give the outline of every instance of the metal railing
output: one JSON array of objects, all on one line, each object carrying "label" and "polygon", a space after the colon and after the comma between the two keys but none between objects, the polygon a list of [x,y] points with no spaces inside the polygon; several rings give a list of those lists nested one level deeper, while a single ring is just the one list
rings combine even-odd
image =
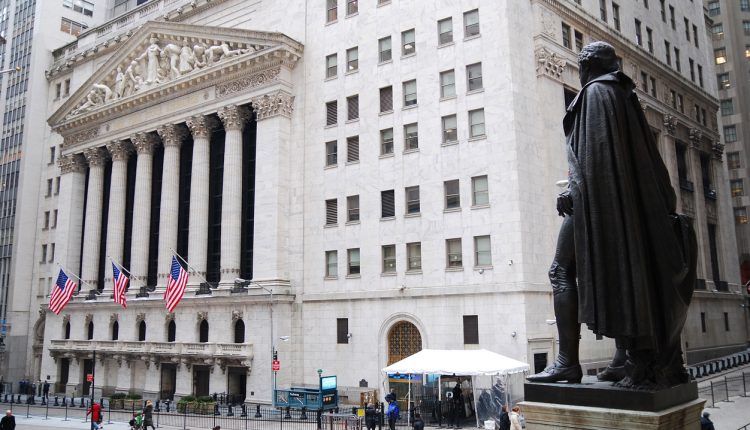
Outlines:
[{"label": "metal railing", "polygon": [[726,376],[715,381],[711,381],[709,384],[699,388],[699,397],[706,399],[706,407],[710,408],[714,408],[717,402],[733,402],[729,399],[736,396],[747,397],[750,389],[750,372],[744,372],[740,375],[734,376]]}]

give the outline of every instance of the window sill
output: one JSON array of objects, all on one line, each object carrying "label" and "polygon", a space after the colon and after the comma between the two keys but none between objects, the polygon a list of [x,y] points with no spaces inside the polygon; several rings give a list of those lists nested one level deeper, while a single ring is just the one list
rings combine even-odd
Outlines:
[{"label": "window sill", "polygon": [[482,87],[483,88],[478,88],[473,90],[467,91],[467,95],[477,94],[478,93],[482,93],[484,92],[484,88]]},{"label": "window sill", "polygon": [[416,212],[418,213],[408,213],[404,215],[404,218],[416,218],[421,217],[421,212]]},{"label": "window sill", "polygon": [[336,75],[334,76],[326,77],[324,80],[324,82],[332,81],[337,79],[338,76]]},{"label": "window sill", "polygon": [[333,25],[337,23],[338,21],[338,19],[337,19],[330,21],[326,22],[325,26]]},{"label": "window sill", "polygon": [[487,134],[473,137],[471,137],[467,140],[471,142],[473,141],[486,140],[487,136],[485,135]]},{"label": "window sill", "polygon": [[455,45],[455,42],[453,41],[445,43],[437,46],[438,49]]},{"label": "window sill", "polygon": [[413,109],[414,109],[418,108],[418,104],[414,104],[412,105],[404,106],[402,107],[402,111]]},{"label": "window sill", "polygon": [[381,273],[381,277],[395,277],[397,274],[397,272],[395,271],[391,272],[383,272]]},{"label": "window sill", "polygon": [[354,17],[358,15],[358,11],[353,13],[352,13],[345,16],[346,19]]},{"label": "window sill", "polygon": [[377,7],[385,6],[386,5],[390,5],[391,3],[391,1],[389,0],[387,1],[381,2],[377,4]]},{"label": "window sill", "polygon": [[344,224],[347,226],[358,225],[360,224],[360,221],[358,220],[354,221],[348,221]]},{"label": "window sill", "polygon": [[334,228],[338,227],[338,226],[337,222],[336,224],[326,224],[325,223],[324,228],[328,229],[329,228]]},{"label": "window sill", "polygon": [[391,216],[387,217],[381,217],[380,220],[382,222],[392,221],[396,219],[396,217],[394,216]]},{"label": "window sill", "polygon": [[357,165],[361,162],[358,160],[354,161],[347,161],[346,164],[348,166]]},{"label": "window sill", "polygon": [[392,158],[394,157],[394,153],[388,153],[386,154],[382,154],[378,157],[381,159]]},{"label": "window sill", "polygon": [[359,71],[358,67],[357,69],[350,70],[346,72],[345,71],[345,75],[351,75],[355,74],[359,72]]},{"label": "window sill", "polygon": [[419,152],[419,148],[412,148],[408,149],[405,149],[403,152],[403,154],[408,154],[417,153]]},{"label": "window sill", "polygon": [[391,109],[392,110],[384,111],[379,112],[379,116],[383,116],[388,115],[393,113],[393,110]]},{"label": "window sill", "polygon": [[330,165],[326,165],[324,168],[324,170],[336,169],[339,166],[336,164],[332,164]]},{"label": "window sill", "polygon": [[350,119],[345,122],[346,124],[350,124],[359,122],[359,118],[354,118],[356,119]]},{"label": "window sill", "polygon": [[361,275],[359,274],[350,274],[346,276],[346,279],[357,279],[361,278]]},{"label": "window sill", "polygon": [[387,65],[385,64],[390,64],[394,61],[391,59],[390,60],[382,61],[378,63],[378,66]]},{"label": "window sill", "polygon": [[492,265],[480,265],[478,266],[474,266],[474,271],[479,271],[490,270],[494,269]]},{"label": "window sill", "polygon": [[338,276],[326,276],[325,275],[324,280],[337,280],[338,278]]},{"label": "window sill", "polygon": [[454,100],[458,97],[455,94],[451,96],[442,97],[438,100],[441,102],[450,100]]},{"label": "window sill", "polygon": [[478,210],[483,209],[490,208],[490,204],[489,203],[485,204],[475,205],[471,206],[471,210]]},{"label": "window sill", "polygon": [[481,33],[475,35],[473,35],[466,37],[465,36],[463,40],[464,42],[480,38],[481,37]]},{"label": "window sill", "polygon": [[456,207],[458,208],[448,208],[444,209],[444,213],[450,213],[459,212],[463,209],[460,207]]},{"label": "window sill", "polygon": [[460,272],[464,271],[464,267],[462,266],[458,267],[446,267],[445,271],[448,272]]},{"label": "window sill", "polygon": [[459,141],[455,140],[457,141],[452,141],[444,142],[440,145],[444,147],[458,145]]},{"label": "window sill", "polygon": [[411,52],[413,53],[403,54],[402,52],[401,58],[402,60],[405,59],[409,58],[414,57],[416,56],[416,52]]},{"label": "window sill", "polygon": [[329,129],[334,128],[338,126],[338,123],[334,124],[327,125],[323,128],[325,129]]},{"label": "window sill", "polygon": [[422,274],[422,270],[420,269],[417,269],[413,270],[408,270],[404,273],[407,275],[420,275]]}]

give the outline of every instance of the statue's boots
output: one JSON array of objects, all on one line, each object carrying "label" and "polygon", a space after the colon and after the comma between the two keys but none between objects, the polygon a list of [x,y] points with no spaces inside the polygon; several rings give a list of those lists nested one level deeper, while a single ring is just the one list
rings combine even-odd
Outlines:
[{"label": "statue's boots", "polygon": [[611,363],[602,371],[597,374],[597,378],[599,381],[618,382],[627,376],[625,364],[626,364],[627,358],[626,349],[618,347]]},{"label": "statue's boots", "polygon": [[[578,299],[576,290],[568,288],[554,288],[554,305],[559,338],[559,354],[554,364],[548,367],[541,372],[526,378],[531,382],[555,382],[566,381],[570,383],[580,383],[583,375],[579,360],[578,352],[580,337],[580,325],[577,319]],[[555,279],[551,270],[550,277],[553,282],[553,287],[556,287]]]}]

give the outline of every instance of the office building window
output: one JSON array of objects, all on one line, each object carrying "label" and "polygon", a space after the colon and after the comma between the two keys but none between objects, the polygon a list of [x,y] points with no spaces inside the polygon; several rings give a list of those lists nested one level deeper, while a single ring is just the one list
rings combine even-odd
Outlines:
[{"label": "office building window", "polygon": [[444,182],[445,209],[455,209],[460,208],[460,201],[459,180],[450,180]]},{"label": "office building window", "polygon": [[406,243],[407,257],[407,271],[419,271],[422,269],[421,260],[421,243],[417,242],[413,243]]},{"label": "office building window", "polygon": [[620,18],[619,5],[615,3],[612,3],[613,24],[616,30],[619,31],[621,30]]},{"label": "office building window", "polygon": [[567,24],[563,22],[562,25],[562,35],[563,45],[565,48],[572,49],[571,32],[571,27]]},{"label": "office building window", "polygon": [[680,51],[679,49],[675,47],[674,49],[675,65],[677,71],[680,72],[681,72],[681,68]]},{"label": "office building window", "polygon": [[438,45],[444,45],[453,42],[452,18],[446,18],[438,21]]},{"label": "office building window", "polygon": [[704,85],[703,78],[703,68],[701,64],[697,65],[698,77],[699,85],[702,89]]},{"label": "office building window", "polygon": [[489,205],[488,180],[487,175],[472,177],[472,205],[474,206]]},{"label": "office building window", "polygon": [[725,331],[730,331],[729,318],[729,316],[727,312],[725,312],[723,313],[724,319],[724,323]]},{"label": "office building window", "polygon": [[464,343],[466,345],[479,345],[478,332],[478,315],[463,315],[463,321]]},{"label": "office building window", "polygon": [[466,66],[467,80],[467,87],[468,91],[472,91],[479,90],[483,88],[482,75],[482,63],[476,63]]},{"label": "office building window", "polygon": [[359,248],[347,249],[347,266],[348,270],[347,275],[360,275],[360,252]]},{"label": "office building window", "polygon": [[48,179],[47,182],[47,191],[45,197],[49,197],[52,195],[53,185],[53,179]]},{"label": "office building window", "polygon": [[419,124],[415,123],[404,125],[404,151],[414,150],[418,149],[418,125]]},{"label": "office building window", "polygon": [[381,191],[381,218],[389,218],[395,216],[395,201],[394,190],[387,190],[385,191]]},{"label": "office building window", "polygon": [[382,273],[396,273],[396,252],[395,245],[382,245]]},{"label": "office building window", "polygon": [[480,137],[485,136],[485,130],[484,109],[478,109],[476,110],[469,111],[470,138]]},{"label": "office building window", "polygon": [[607,22],[607,17],[606,0],[599,0],[600,18],[602,21]]},{"label": "office building window", "polygon": [[651,93],[652,97],[657,97],[657,83],[655,78],[653,77],[650,78],[651,86]]},{"label": "office building window", "polygon": [[740,0],[740,10],[743,11],[750,11],[750,0]]},{"label": "office building window", "polygon": [[359,136],[352,136],[347,138],[347,163],[359,162]]},{"label": "office building window", "polygon": [[743,30],[745,35],[750,35],[750,20],[743,20],[742,22]]},{"label": "office building window", "polygon": [[43,230],[47,230],[49,228],[50,222],[50,213],[49,211],[45,211],[44,214],[44,225]]},{"label": "office building window", "polygon": [[735,220],[736,224],[747,224],[748,222],[747,208],[745,207],[734,208],[734,212]]},{"label": "office building window", "polygon": [[381,63],[391,61],[392,57],[391,41],[391,37],[390,36],[379,39],[379,62]]},{"label": "office building window", "polygon": [[687,40],[690,41],[690,24],[688,18],[684,18],[685,34]]},{"label": "office building window", "polygon": [[352,15],[357,13],[358,11],[358,0],[347,0],[347,15]]},{"label": "office building window", "polygon": [[390,128],[386,129],[380,131],[381,143],[381,155],[393,154],[394,150],[393,139],[393,130],[394,129]]},{"label": "office building window", "polygon": [[326,22],[329,23],[337,20],[337,1],[339,0],[327,0],[327,17]]},{"label": "office building window", "polygon": [[672,65],[671,56],[671,43],[665,40],[664,44],[665,46],[665,53],[666,63],[670,66]]},{"label": "office building window", "polygon": [[58,211],[56,208],[53,212],[51,228],[53,229],[56,228],[58,216]]},{"label": "office building window", "polygon": [[380,113],[389,112],[393,110],[393,93],[392,86],[387,86],[389,87],[384,87],[380,89]]},{"label": "office building window", "polygon": [[647,42],[648,52],[652,54],[654,53],[653,36],[652,28],[646,27],[647,38]]},{"label": "office building window", "polygon": [[337,125],[337,101],[326,102],[326,125],[328,126]]},{"label": "office building window", "polygon": [[734,125],[724,126],[723,131],[725,143],[732,143],[737,141],[737,137],[736,126]]},{"label": "office building window", "polygon": [[732,197],[744,196],[745,195],[744,190],[744,183],[743,179],[736,179],[730,181],[730,188]]},{"label": "office building window", "polygon": [[358,95],[354,95],[347,98],[347,120],[352,121],[350,120],[355,120],[359,118],[359,110]]},{"label": "office building window", "polygon": [[441,142],[445,143],[457,142],[457,119],[455,114],[442,117],[443,138]]},{"label": "office building window", "polygon": [[731,152],[727,153],[727,165],[729,169],[737,169],[741,168],[740,156],[739,152]]},{"label": "office building window", "polygon": [[359,195],[347,196],[347,222],[356,222],[360,220],[359,199]]},{"label": "office building window", "polygon": [[57,83],[56,86],[56,91],[55,93],[56,95],[54,100],[58,100],[61,98],[62,90],[62,83]]},{"label": "office building window", "polygon": [[716,41],[723,40],[724,36],[723,24],[721,23],[716,23],[711,27],[712,39]]},{"label": "office building window", "polygon": [[63,6],[69,9],[71,9],[86,16],[92,17],[93,15],[94,4],[92,2],[85,0],[63,0]]},{"label": "office building window", "polygon": [[667,22],[666,17],[666,11],[665,0],[660,0],[660,12],[662,21],[666,23]]},{"label": "office building window", "polygon": [[331,54],[326,57],[326,78],[333,78],[337,76],[337,54]]},{"label": "office building window", "polygon": [[636,42],[639,46],[643,46],[642,36],[641,21],[637,19],[634,20],[635,24],[635,28]]},{"label": "office building window", "polygon": [[348,318],[336,318],[337,328],[337,344],[349,344]]},{"label": "office building window", "polygon": [[705,312],[701,312],[700,314],[701,326],[701,331],[702,333],[706,333],[706,317]]},{"label": "office building window", "polygon": [[401,33],[402,41],[402,56],[405,56],[413,54],[416,52],[415,37],[415,30],[411,29]]},{"label": "office building window", "polygon": [[337,141],[330,141],[325,143],[326,149],[326,166],[337,166]]},{"label": "office building window", "polygon": [[721,13],[720,4],[719,0],[713,0],[708,2],[708,4],[709,16],[714,17],[712,16],[717,16]]},{"label": "office building window", "polygon": [[670,23],[673,30],[677,30],[676,29],[675,8],[671,5],[669,6],[670,16]]},{"label": "office building window", "polygon": [[729,98],[731,99],[725,99],[721,100],[720,105],[721,112],[722,116],[726,116],[734,114],[733,101],[733,99]]},{"label": "office building window", "polygon": [[47,245],[45,244],[43,244],[41,248],[41,256],[40,263],[46,263],[47,257]]},{"label": "office building window", "polygon": [[464,38],[467,38],[478,35],[480,34],[479,21],[479,17],[478,8],[464,13]]},{"label": "office building window", "polygon": [[419,186],[413,186],[405,188],[405,192],[406,214],[420,214],[420,195]]},{"label": "office building window", "polygon": [[644,72],[642,72],[640,73],[641,77],[641,89],[645,92],[647,93],[648,91],[648,75]]},{"label": "office building window", "polygon": [[441,94],[441,98],[445,98],[452,97],[456,95],[455,88],[455,75],[454,70],[449,70],[440,73]]},{"label": "office building window", "polygon": [[333,226],[337,225],[337,199],[330,199],[325,201],[326,213],[326,221],[325,226]]},{"label": "office building window", "polygon": [[692,27],[693,32],[693,36],[694,46],[697,48],[699,48],[698,29],[697,25],[693,24]]},{"label": "office building window", "polygon": [[695,64],[693,59],[691,58],[689,58],[689,65],[691,81],[695,82]]},{"label": "office building window", "polygon": [[582,50],[583,46],[583,35],[580,31],[574,30],[574,39],[575,43],[576,51],[579,52]]},{"label": "office building window", "polygon": [[404,107],[413,106],[417,105],[417,84],[416,80],[411,80],[403,83],[403,94],[404,100],[403,98]]},{"label": "office building window", "polygon": [[715,64],[720,65],[726,63],[727,60],[726,55],[726,49],[723,47],[714,50],[715,62]]},{"label": "office building window", "polygon": [[491,251],[491,244],[490,235],[484,236],[478,236],[474,237],[475,261],[475,266],[481,267],[482,266],[492,266]]},{"label": "office building window", "polygon": [[346,50],[347,60],[347,72],[353,72],[358,70],[358,47],[354,47]]},{"label": "office building window", "polygon": [[727,89],[731,87],[731,83],[729,75],[729,73],[722,73],[717,75],[717,81],[719,90],[723,89]]},{"label": "office building window", "polygon": [[446,267],[451,268],[462,268],[462,253],[461,238],[456,238],[454,239],[446,239]]},{"label": "office building window", "polygon": [[328,278],[336,278],[338,274],[337,261],[337,251],[333,250],[333,251],[325,251],[326,265],[326,271],[325,276]]}]

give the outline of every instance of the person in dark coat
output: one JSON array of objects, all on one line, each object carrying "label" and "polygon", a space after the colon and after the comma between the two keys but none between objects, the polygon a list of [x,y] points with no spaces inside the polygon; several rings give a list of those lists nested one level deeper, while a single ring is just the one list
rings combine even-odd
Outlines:
[{"label": "person in dark coat", "polygon": [[618,385],[645,388],[674,385],[689,380],[683,365],[680,338],[694,286],[697,257],[694,233],[687,218],[675,214],[676,198],[666,167],[659,154],[653,134],[638,100],[633,81],[621,72],[614,48],[605,42],[593,42],[582,49],[579,55],[579,71],[582,88],[569,107],[563,122],[567,143],[569,174],[567,190],[558,197],[557,210],[564,219],[559,233],[557,249],[550,273],[560,345],[560,351],[554,365],[527,379],[538,382],[580,382],[582,373],[578,357],[580,324],[585,323],[595,334],[616,339],[617,348],[627,350],[628,372]]},{"label": "person in dark coat", "polygon": [[710,413],[708,412],[703,412],[703,413],[700,419],[701,429],[702,430],[715,430],[713,422],[709,419]]},{"label": "person in dark coat", "polygon": [[7,410],[5,416],[1,419],[0,420],[0,430],[15,430],[16,423],[15,422],[15,418],[12,414],[12,410]]},{"label": "person in dark coat", "polygon": [[45,381],[43,385],[43,388],[42,393],[44,398],[48,400],[49,396],[50,385],[49,381]]},{"label": "person in dark coat", "polygon": [[153,411],[154,407],[151,400],[147,400],[146,405],[143,410],[144,421],[143,422],[143,429],[146,430],[150,427],[155,430],[153,419]]},{"label": "person in dark coat", "polygon": [[400,410],[396,400],[395,395],[391,395],[388,401],[389,402],[388,407],[386,414],[390,430],[395,430],[395,424],[398,419],[400,419]]},{"label": "person in dark coat", "polygon": [[412,425],[414,430],[424,430],[425,423],[424,422],[419,413],[415,413],[414,421]]},{"label": "person in dark coat", "polygon": [[507,405],[503,405],[502,407],[500,416],[499,421],[499,430],[510,430],[511,426],[510,417],[507,409]]},{"label": "person in dark coat", "polygon": [[377,411],[372,403],[368,403],[365,409],[365,422],[367,430],[373,430],[376,428],[378,421],[378,415]]}]

